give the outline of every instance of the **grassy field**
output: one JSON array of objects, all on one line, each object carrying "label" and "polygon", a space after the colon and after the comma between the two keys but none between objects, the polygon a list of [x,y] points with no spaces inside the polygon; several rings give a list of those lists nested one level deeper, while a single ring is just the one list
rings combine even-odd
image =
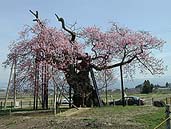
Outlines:
[{"label": "grassy field", "polygon": [[[1,116],[0,119],[0,128],[3,129],[22,129],[27,127],[29,129],[33,128],[38,129],[152,129],[165,119],[165,109],[163,108],[159,108],[151,106],[125,106],[127,107],[117,106],[114,107],[110,106],[112,107],[92,108],[88,109],[81,112],[82,109],[78,110],[74,109],[70,109],[65,112],[66,115],[59,115],[63,113],[59,113],[56,117],[51,113],[40,113],[38,112],[22,114],[17,114],[9,116]],[[71,116],[69,114],[72,112]]]},{"label": "grassy field", "polygon": [[[133,95],[138,96],[145,99],[148,104],[141,106],[128,106],[124,107],[120,106],[107,106],[99,108],[92,108],[85,110],[80,109],[78,112],[76,109],[65,109],[65,115],[60,115],[64,113],[60,113],[54,116],[52,111],[45,112],[41,112],[40,110],[36,112],[32,111],[31,112],[32,108],[28,109],[17,109],[12,111],[12,115],[9,115],[9,111],[0,111],[0,129],[21,129],[25,128],[32,129],[32,128],[39,129],[152,129],[155,127],[165,119],[165,108],[151,106],[151,99],[154,98],[154,100],[165,100],[166,97],[169,98],[171,97],[170,91],[168,92],[159,92],[148,94],[131,94],[127,93],[128,96]],[[121,94],[119,92],[117,93],[108,94],[108,101],[121,98]],[[32,99],[28,97],[23,97],[18,100],[23,100],[23,103]],[[165,129],[165,124],[164,123],[159,129]],[[105,100],[105,94],[101,97]]]},{"label": "grassy field", "polygon": [[[154,101],[155,100],[162,100],[166,101],[166,98],[168,98],[168,102],[171,103],[171,90],[162,90],[158,91],[153,92],[155,93],[143,94],[134,94],[127,92],[126,91],[127,96],[137,96],[142,98],[146,100],[145,101],[147,105],[151,105],[152,97]],[[31,106],[30,105],[30,103],[33,103],[33,96],[26,96],[21,95],[17,96],[17,101],[20,102],[22,101],[23,105]],[[122,98],[121,97],[121,92],[117,91],[119,92],[108,92],[108,102],[111,101],[118,99]],[[5,94],[4,92],[0,92],[0,102],[4,102]],[[53,95],[49,96],[49,104],[52,104],[53,102]],[[13,100],[11,96],[9,96],[8,103],[9,107],[11,104],[12,101],[13,103]],[[106,101],[106,97],[104,92],[102,95],[101,93],[101,99],[103,99],[105,103]]]}]

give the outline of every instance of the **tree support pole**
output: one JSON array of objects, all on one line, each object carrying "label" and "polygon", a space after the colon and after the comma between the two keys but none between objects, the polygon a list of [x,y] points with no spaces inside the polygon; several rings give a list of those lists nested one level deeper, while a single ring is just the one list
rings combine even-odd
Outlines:
[{"label": "tree support pole", "polygon": [[56,117],[56,110],[57,112],[56,107],[56,103],[57,105],[56,98],[56,88],[54,84],[54,114]]},{"label": "tree support pole", "polygon": [[125,106],[125,102],[124,91],[123,78],[123,77],[122,64],[121,66],[120,64],[120,71],[121,81],[121,85],[122,97],[122,105]]},{"label": "tree support pole", "polygon": [[14,91],[14,108],[16,105],[16,68],[17,64],[16,55],[15,53],[14,62],[14,72],[13,79],[14,83],[13,81]]},{"label": "tree support pole", "polygon": [[5,100],[4,105],[4,109],[6,109],[8,96],[9,95],[9,91],[10,85],[12,74],[14,63],[13,61],[11,68],[10,75],[7,88]]},{"label": "tree support pole", "polygon": [[44,66],[42,66],[42,74],[41,72],[42,76],[41,74],[42,78],[41,76],[42,87],[42,91],[41,95],[42,99],[42,109],[44,109],[44,104],[45,106],[44,99]]},{"label": "tree support pole", "polygon": [[107,83],[106,70],[105,71],[105,86],[106,90],[105,88],[106,92],[105,90],[106,96],[106,104],[108,104],[108,90],[107,92],[108,88],[106,87],[108,87]]},{"label": "tree support pole", "polygon": [[44,97],[45,105],[45,109],[48,109],[48,83],[47,74],[48,70],[47,72],[47,65],[45,61],[45,70],[44,68],[45,72],[44,79],[44,85],[45,83],[44,87],[45,85],[44,90]]},{"label": "tree support pole", "polygon": [[36,75],[37,73],[36,78],[36,111],[38,108],[38,102],[39,88],[39,64],[37,64],[37,71]]},{"label": "tree support pole", "polygon": [[38,109],[38,98],[39,84],[39,65],[36,59],[35,60],[35,78],[34,82],[35,80],[34,85],[34,105],[33,109],[36,110]]},{"label": "tree support pole", "polygon": [[71,108],[71,90],[72,90],[70,85],[69,88],[69,108]]},{"label": "tree support pole", "polygon": [[99,107],[103,106],[102,105],[102,101],[101,103],[100,96],[98,90],[97,84],[95,78],[94,73],[92,68],[90,68],[91,77],[93,82],[94,87],[96,92],[96,95],[98,102]]}]

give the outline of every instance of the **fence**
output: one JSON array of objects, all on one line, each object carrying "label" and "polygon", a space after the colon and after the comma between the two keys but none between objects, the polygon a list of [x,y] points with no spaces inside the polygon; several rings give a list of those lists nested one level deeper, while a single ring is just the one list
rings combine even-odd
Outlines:
[{"label": "fence", "polygon": [[[16,105],[14,106],[14,102],[12,101],[8,101],[7,103],[7,107],[6,105],[7,109],[9,109],[13,110],[14,108],[15,106],[15,108],[20,109],[30,108],[29,109],[33,108],[34,104],[34,101],[28,100],[30,101],[23,100],[19,100],[21,101],[16,101]],[[53,104],[54,104],[52,99],[48,101],[48,106],[49,108],[53,108]],[[4,107],[4,103],[6,102],[1,101],[0,104],[0,109],[1,111]],[[40,101],[38,103],[38,109],[42,109],[42,105]]]},{"label": "fence", "polygon": [[[166,110],[165,110],[165,113],[166,113],[166,119],[156,126],[154,129],[161,129],[162,127],[163,129],[170,129],[171,126],[170,126],[170,120],[171,120],[170,114],[171,112],[170,112],[170,105],[166,105]],[[164,125],[164,124],[166,124]],[[164,127],[165,126],[165,127]]]},{"label": "fence", "polygon": [[169,104],[170,106],[171,102],[171,97],[168,97],[164,98],[159,98],[161,99],[157,98],[158,99],[153,98],[151,99],[151,104],[149,103],[150,101],[148,100],[146,100],[146,104],[148,105],[154,105],[155,102],[160,102],[162,105],[162,103],[166,105]]},{"label": "fence", "polygon": [[[161,106],[161,107],[166,105],[169,104],[171,105],[171,97],[167,97],[165,98],[148,98],[144,99],[144,104],[148,106],[153,106],[155,102],[159,102],[160,103],[164,105],[158,105]],[[110,99],[108,103],[110,104],[108,105],[115,105],[115,99]],[[125,105],[129,105],[127,100],[125,100]],[[138,102],[140,103],[136,105],[141,105],[141,101]]]}]

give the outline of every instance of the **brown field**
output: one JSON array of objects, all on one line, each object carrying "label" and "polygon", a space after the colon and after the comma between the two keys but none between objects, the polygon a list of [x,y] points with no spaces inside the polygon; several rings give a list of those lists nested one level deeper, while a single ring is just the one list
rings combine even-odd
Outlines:
[{"label": "brown field", "polygon": [[[23,128],[30,129],[149,129],[152,127],[147,124],[143,122],[143,123],[136,120],[137,119],[141,116],[144,116],[150,114],[153,116],[152,114],[157,114],[155,113],[159,112],[163,113],[163,115],[159,114],[162,116],[157,116],[156,119],[162,120],[164,116],[164,108],[158,108],[151,106],[128,106],[124,107],[120,106],[111,107],[113,106],[109,107],[95,108],[76,109],[70,109],[65,112],[60,113],[55,116],[54,116],[52,112],[51,113],[29,112],[25,112],[14,114],[13,113],[9,116],[1,116],[0,119],[0,129],[25,129]],[[156,125],[155,124],[151,126],[157,126]],[[150,120],[149,123],[150,125]]]}]

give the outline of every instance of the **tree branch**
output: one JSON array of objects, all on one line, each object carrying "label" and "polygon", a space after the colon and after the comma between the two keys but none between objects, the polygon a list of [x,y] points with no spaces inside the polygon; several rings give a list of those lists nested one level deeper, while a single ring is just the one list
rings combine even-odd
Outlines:
[{"label": "tree branch", "polygon": [[[136,54],[131,58],[126,61],[123,60],[126,58],[126,54],[125,56],[126,52],[125,50],[124,56],[121,62],[119,63],[117,63],[113,65],[100,67],[96,66],[92,64],[91,66],[95,69],[99,71],[103,70],[104,69],[109,69],[120,66],[130,63],[135,59],[137,59],[137,55],[141,54],[142,52],[143,54],[143,50],[141,45],[141,51],[140,52]],[[139,61],[139,60],[138,59],[138,61]],[[141,63],[141,62],[140,61],[140,63]]]},{"label": "tree branch", "polygon": [[114,22],[113,25],[115,28],[115,29],[117,32],[118,33],[122,36],[123,36],[127,33],[121,33],[119,28]]},{"label": "tree branch", "polygon": [[63,18],[61,17],[62,18],[58,17],[58,15],[56,13],[55,15],[59,22],[60,21],[62,25],[62,28],[66,31],[72,35],[70,36],[72,36],[70,41],[73,42],[75,41],[76,36],[75,32],[70,31],[70,30],[65,27],[65,22]]},{"label": "tree branch", "polygon": [[113,65],[100,67],[93,65],[92,66],[93,68],[99,71],[103,70],[104,69],[109,69],[123,65],[127,64],[131,62],[135,59],[137,55],[134,56],[130,59],[124,62],[117,63]]},{"label": "tree branch", "polygon": [[39,19],[38,16],[38,12],[37,10],[35,14],[32,10],[28,10],[37,18],[32,21],[37,21]]},{"label": "tree branch", "polygon": [[136,56],[137,60],[149,71],[153,76],[153,73],[151,69],[149,68],[147,67],[149,66],[145,65],[146,64],[142,62],[138,57],[139,56]]},{"label": "tree branch", "polygon": [[38,15],[38,11],[37,10],[35,14],[32,10],[29,10],[31,13],[32,14],[34,15],[36,19],[33,19],[33,21],[36,21],[42,28],[45,27],[40,20]]}]

